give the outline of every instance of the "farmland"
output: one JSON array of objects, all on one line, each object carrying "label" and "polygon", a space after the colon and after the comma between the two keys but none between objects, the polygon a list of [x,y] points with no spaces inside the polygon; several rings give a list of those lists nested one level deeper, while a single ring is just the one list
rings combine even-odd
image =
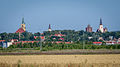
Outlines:
[{"label": "farmland", "polygon": [[98,55],[100,54],[96,55],[95,54],[93,55],[1,55],[0,58],[0,67],[120,67],[120,54],[102,54]]}]

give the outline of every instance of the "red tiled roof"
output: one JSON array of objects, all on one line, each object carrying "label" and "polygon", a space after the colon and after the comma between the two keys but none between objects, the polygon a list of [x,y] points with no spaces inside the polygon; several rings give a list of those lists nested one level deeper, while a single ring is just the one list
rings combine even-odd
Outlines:
[{"label": "red tiled roof", "polygon": [[[45,39],[45,36],[41,36],[40,35],[41,39]],[[34,36],[34,39],[36,39],[40,36]]]},{"label": "red tiled roof", "polygon": [[22,29],[24,28],[20,28],[14,33],[21,33],[26,32]]},{"label": "red tiled roof", "polygon": [[20,43],[24,44],[25,43],[29,43],[40,42],[38,41],[20,41],[19,42],[15,42],[11,43],[16,45]]},{"label": "red tiled roof", "polygon": [[38,42],[40,41],[20,41],[23,43],[31,43]]},{"label": "red tiled roof", "polygon": [[16,45],[21,43],[19,42],[14,42],[11,44],[15,44]]},{"label": "red tiled roof", "polygon": [[37,39],[38,36],[34,36],[34,39]]},{"label": "red tiled roof", "polygon": [[102,42],[93,42],[93,44],[102,44]]},{"label": "red tiled roof", "polygon": [[64,38],[59,38],[59,40],[64,40]]},{"label": "red tiled roof", "polygon": [[4,42],[6,40],[0,40],[0,42]]},{"label": "red tiled roof", "polygon": [[41,36],[41,40],[42,38],[44,41],[45,37],[46,36]]},{"label": "red tiled roof", "polygon": [[71,42],[65,42],[65,44],[71,44]]},{"label": "red tiled roof", "polygon": [[55,43],[59,44],[60,43],[64,43],[62,41],[58,41]]},{"label": "red tiled roof", "polygon": [[43,33],[40,34],[43,35]]},{"label": "red tiled roof", "polygon": [[117,43],[120,44],[120,42]]}]

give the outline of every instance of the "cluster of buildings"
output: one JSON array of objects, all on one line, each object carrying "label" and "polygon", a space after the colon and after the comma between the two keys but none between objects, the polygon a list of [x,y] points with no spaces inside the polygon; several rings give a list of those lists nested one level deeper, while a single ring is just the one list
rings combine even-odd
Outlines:
[{"label": "cluster of buildings", "polygon": [[[38,42],[40,41],[19,41],[20,39],[21,33],[25,32],[26,30],[25,21],[24,23],[24,18],[22,18],[22,22],[21,27],[14,33],[19,33],[19,40],[15,39],[12,39],[8,42],[4,40],[0,40],[0,47],[6,48],[13,44],[17,44],[22,43],[22,44],[27,43],[31,43]],[[51,43],[58,43],[56,44],[63,43],[69,44],[73,42],[65,42],[63,37],[67,35],[59,34],[55,34],[53,35],[52,35],[49,37],[56,36],[52,38],[53,40],[57,39],[55,37],[59,37],[59,40],[58,41],[54,41]],[[100,22],[99,27],[96,32],[99,32],[104,33],[108,31],[106,27],[104,28],[102,23],[102,19],[100,17]],[[120,37],[118,40],[104,41],[107,45],[116,44],[120,44]],[[88,24],[89,25],[85,28],[86,30],[86,32],[93,32],[92,29],[92,27]],[[45,40],[45,36],[34,36],[34,39],[36,39],[40,37],[43,41]],[[93,42],[93,44],[100,45],[103,43],[101,42]],[[48,31],[51,32],[52,31],[51,26],[49,23]],[[101,37],[101,39],[102,39],[102,38]]]},{"label": "cluster of buildings", "polygon": [[16,45],[22,43],[20,44],[29,43],[36,43],[34,42],[38,43],[40,41],[18,41],[18,39],[13,39],[9,40],[9,42],[4,40],[0,40],[0,47],[5,48],[9,47],[11,45],[15,44]]},{"label": "cluster of buildings", "polygon": [[[99,32],[104,33],[108,31],[109,30],[105,27],[104,29],[102,22],[102,19],[100,17],[100,23],[99,27],[96,32]],[[24,23],[24,18],[22,18],[22,22],[21,27],[14,33],[22,33],[26,31],[25,22]],[[89,23],[88,26],[86,28],[86,32],[93,32],[92,29],[92,28]],[[49,23],[48,31],[52,31],[51,26]]]},{"label": "cluster of buildings", "polygon": [[19,40],[15,39],[11,39],[10,41],[9,39],[9,42],[4,40],[0,40],[0,47],[6,48],[13,44],[16,40],[16,42]]},{"label": "cluster of buildings", "polygon": [[[105,27],[104,29],[102,22],[102,19],[100,17],[100,23],[99,27],[96,32],[99,32],[104,33],[108,31],[109,30]],[[88,26],[86,28],[86,32],[92,32],[92,28],[88,23]]]},{"label": "cluster of buildings", "polygon": [[[120,38],[116,39],[112,39],[108,41],[105,41],[102,39],[105,43],[107,45],[109,45],[120,44]],[[102,45],[104,43],[100,42],[93,42],[94,45]],[[100,38],[101,40],[101,37]]]},{"label": "cluster of buildings", "polygon": [[[96,32],[99,32],[104,33],[108,31],[109,30],[105,27],[104,29],[102,22],[102,19],[100,17],[100,22],[99,27]],[[86,32],[93,32],[92,28],[89,23],[88,26],[85,28]],[[52,31],[51,26],[49,23],[48,31]]]}]

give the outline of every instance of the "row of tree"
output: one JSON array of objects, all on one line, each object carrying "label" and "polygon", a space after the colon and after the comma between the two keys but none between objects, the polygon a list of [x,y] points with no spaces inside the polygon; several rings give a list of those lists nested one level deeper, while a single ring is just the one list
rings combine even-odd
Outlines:
[{"label": "row of tree", "polygon": [[[82,30],[81,31],[69,30],[54,30],[50,32],[48,31],[44,31],[43,34],[38,33],[40,32],[34,33],[34,34],[29,32],[25,32],[21,34],[20,35],[20,40],[25,41],[32,41],[37,39],[34,39],[34,36],[45,36],[46,40],[45,38],[45,41],[55,41],[53,39],[54,37],[50,37],[50,35],[59,34],[63,34],[67,36],[63,37],[61,38],[65,38],[64,39],[65,42],[70,41],[76,42],[77,41],[84,41],[82,40],[87,41],[93,41],[91,42],[96,41],[100,41],[98,39],[100,38],[98,37],[103,37],[104,40],[110,40],[109,36],[113,36],[112,37],[117,39],[120,38],[120,31],[112,32],[101,33],[99,32],[93,32],[89,33],[91,32],[86,32]],[[0,40],[4,40],[9,41],[9,39],[18,39],[19,41],[19,33],[0,33]],[[87,38],[89,37],[93,37],[91,39]],[[56,37],[57,38],[56,42],[59,38],[59,37]]]},{"label": "row of tree", "polygon": [[57,50],[70,49],[120,49],[120,45],[119,44],[113,45],[99,45],[85,44],[83,46],[82,42],[81,44],[73,43],[75,44],[61,44],[63,43],[59,44],[57,44],[53,43],[55,44],[51,43],[42,43],[42,45],[42,46],[40,46],[41,44],[39,43],[35,43],[37,42],[33,43],[26,43],[22,44],[22,43],[16,45],[12,45],[9,47],[10,49],[21,48],[32,48],[40,50],[40,47],[43,48],[42,49],[43,51],[52,50]]}]

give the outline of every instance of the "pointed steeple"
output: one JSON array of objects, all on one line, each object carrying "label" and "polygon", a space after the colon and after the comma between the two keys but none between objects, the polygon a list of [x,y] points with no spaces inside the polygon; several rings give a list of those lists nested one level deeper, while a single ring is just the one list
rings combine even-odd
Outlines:
[{"label": "pointed steeple", "polygon": [[51,29],[51,25],[49,23],[49,26],[48,31],[53,31]]},{"label": "pointed steeple", "polygon": [[49,23],[49,28],[47,29],[51,29],[51,25]]},{"label": "pointed steeple", "polygon": [[24,23],[24,18],[22,18],[22,22],[21,27],[24,31],[26,31],[25,22]]},{"label": "pointed steeple", "polygon": [[25,24],[24,20],[24,16],[22,19],[22,24]]},{"label": "pointed steeple", "polygon": [[102,19],[100,17],[100,25],[102,25]]}]

